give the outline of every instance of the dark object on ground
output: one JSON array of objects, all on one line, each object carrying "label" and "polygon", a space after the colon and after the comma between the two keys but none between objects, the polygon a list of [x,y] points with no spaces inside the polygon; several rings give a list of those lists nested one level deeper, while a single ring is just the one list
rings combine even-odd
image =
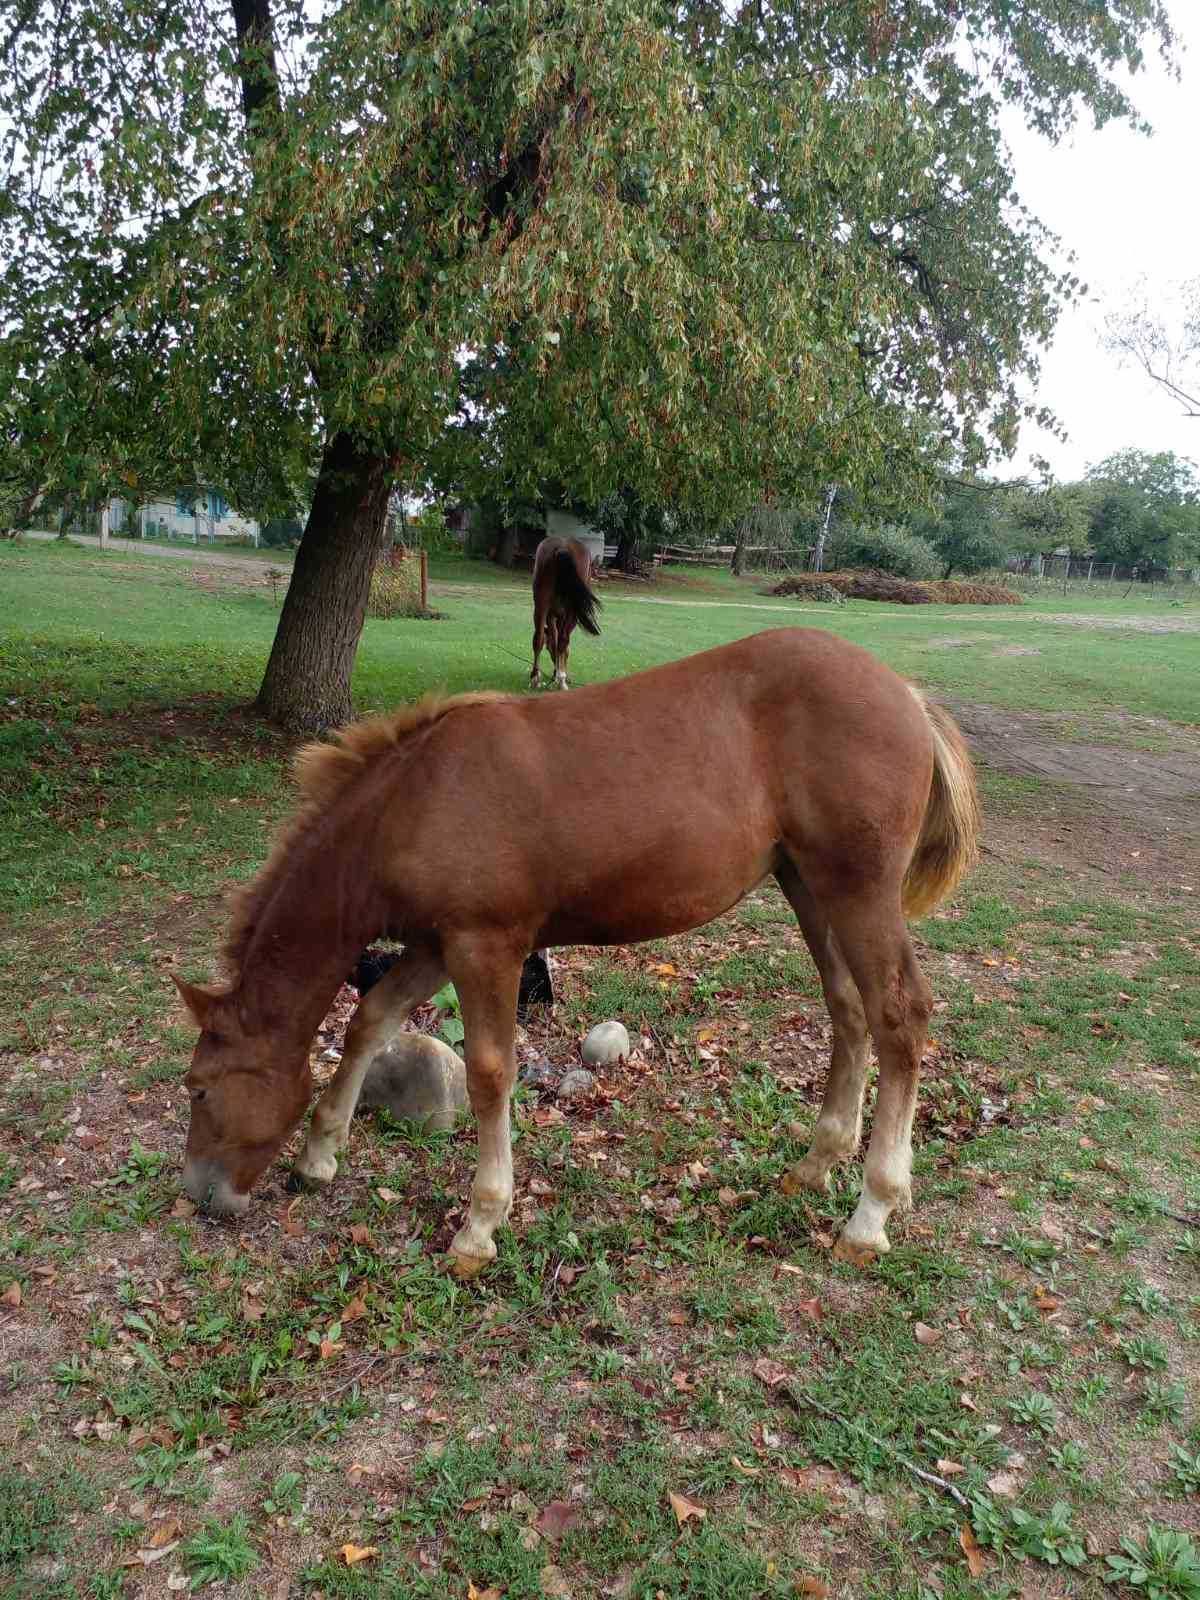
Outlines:
[{"label": "dark object on ground", "polygon": [[[518,1000],[518,1016],[524,1021],[530,1006],[537,1004],[554,1005],[553,986],[545,951],[536,951],[526,958],[521,975]],[[400,958],[400,952],[391,952],[372,946],[367,949],[359,959],[347,980],[362,996],[385,976]]]},{"label": "dark object on ground", "polygon": [[971,582],[951,579],[915,581],[876,571],[848,571],[844,572],[795,574],[783,580],[768,591],[771,595],[821,599],[827,596],[819,591],[832,589],[849,598],[905,604],[963,604],[980,605],[1023,604],[1023,596],[999,584]]}]

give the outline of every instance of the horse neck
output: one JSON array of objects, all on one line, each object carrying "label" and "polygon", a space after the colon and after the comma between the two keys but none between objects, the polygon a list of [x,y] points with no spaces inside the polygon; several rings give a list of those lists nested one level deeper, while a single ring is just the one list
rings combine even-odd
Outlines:
[{"label": "horse neck", "polygon": [[238,986],[245,1011],[263,1028],[275,1030],[307,1046],[361,952],[382,931],[387,911],[360,842],[324,838],[293,853],[284,863],[260,911],[242,960]]}]

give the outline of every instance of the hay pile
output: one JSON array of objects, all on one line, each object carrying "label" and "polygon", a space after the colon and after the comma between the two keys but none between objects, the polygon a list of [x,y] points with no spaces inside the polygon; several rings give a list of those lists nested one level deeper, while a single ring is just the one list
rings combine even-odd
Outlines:
[{"label": "hay pile", "polygon": [[419,617],[425,614],[421,602],[419,555],[396,547],[387,551],[379,559],[372,573],[367,611],[369,617],[380,619],[403,617]]},{"label": "hay pile", "polygon": [[849,599],[860,599],[905,604],[959,604],[982,605],[1023,604],[1023,597],[1016,592],[1001,585],[953,580],[914,581],[878,571],[847,571],[828,573],[807,573],[790,576],[767,591],[774,596],[792,596],[812,600],[825,599],[830,589]]}]

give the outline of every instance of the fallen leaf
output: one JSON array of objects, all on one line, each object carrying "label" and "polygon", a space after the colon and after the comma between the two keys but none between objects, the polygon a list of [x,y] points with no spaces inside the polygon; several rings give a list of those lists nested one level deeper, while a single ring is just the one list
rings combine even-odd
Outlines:
[{"label": "fallen leaf", "polygon": [[961,1406],[973,1412],[977,1412],[978,1408],[976,1403],[970,1394],[964,1391],[959,1396],[959,1402]]},{"label": "fallen leaf", "polygon": [[707,1516],[707,1510],[684,1496],[668,1491],[668,1499],[677,1520],[677,1524],[682,1527],[690,1520],[703,1521]]},{"label": "fallen leaf", "polygon": [[964,1465],[951,1459],[939,1458],[936,1462],[937,1472],[946,1477],[953,1477],[965,1471]]},{"label": "fallen leaf", "polygon": [[190,1218],[196,1214],[197,1207],[185,1194],[177,1196],[171,1210],[171,1215],[178,1218]]},{"label": "fallen leaf", "polygon": [[339,1320],[344,1323],[359,1320],[367,1315],[367,1309],[364,1301],[360,1296],[356,1296],[341,1311]]},{"label": "fallen leaf", "polygon": [[556,1500],[548,1503],[543,1509],[533,1524],[538,1533],[551,1542],[557,1542],[563,1535],[581,1524],[582,1516],[578,1507],[567,1501]]},{"label": "fallen leaf", "polygon": [[718,1202],[723,1208],[730,1209],[738,1204],[738,1193],[731,1188],[726,1186],[719,1189],[717,1197]]},{"label": "fallen leaf", "polygon": [[0,1304],[15,1308],[21,1307],[22,1295],[20,1284],[14,1279],[0,1296]]},{"label": "fallen leaf", "polygon": [[139,1548],[136,1553],[136,1564],[147,1567],[156,1563],[172,1553],[178,1544],[179,1540],[173,1540],[159,1547]]},{"label": "fallen leaf", "polygon": [[1014,1474],[1002,1472],[995,1474],[987,1480],[987,1486],[994,1493],[1002,1497],[1014,1498],[1018,1492],[1018,1484]]},{"label": "fallen leaf", "polygon": [[812,1600],[827,1600],[832,1592],[827,1584],[818,1578],[810,1575],[803,1575],[796,1581],[795,1592],[802,1596],[812,1597]]},{"label": "fallen leaf", "polygon": [[710,1027],[704,1027],[699,1030],[696,1036],[697,1044],[706,1044],[716,1037],[716,1030]]},{"label": "fallen leaf", "polygon": [[265,1315],[265,1306],[259,1301],[247,1290],[243,1294],[240,1307],[242,1318],[248,1321],[257,1321]]},{"label": "fallen leaf", "polygon": [[375,1192],[377,1197],[386,1204],[390,1204],[398,1201],[402,1198],[399,1194],[387,1187],[378,1187]]},{"label": "fallen leaf", "polygon": [[149,1547],[153,1549],[159,1549],[177,1539],[181,1530],[181,1525],[178,1519],[170,1519],[161,1523],[154,1529],[148,1542]]},{"label": "fallen leaf", "polygon": [[684,1371],[678,1370],[672,1374],[672,1383],[674,1388],[683,1393],[690,1393],[694,1392],[696,1385],[694,1378]]},{"label": "fallen leaf", "polygon": [[942,1331],[919,1321],[914,1324],[914,1335],[918,1343],[924,1346],[931,1346],[937,1344],[942,1338]]},{"label": "fallen leaf", "polygon": [[1057,1243],[1065,1243],[1067,1239],[1067,1233],[1051,1216],[1043,1214],[1040,1225],[1041,1231],[1046,1238]]},{"label": "fallen leaf", "polygon": [[780,1482],[797,1493],[808,1494],[822,1493],[838,1499],[846,1499],[848,1485],[834,1469],[825,1465],[815,1465],[802,1469],[784,1466],[777,1469],[777,1477]]},{"label": "fallen leaf", "polygon": [[799,1313],[814,1321],[819,1321],[823,1315],[823,1307],[819,1298],[797,1301],[796,1306]]},{"label": "fallen leaf", "polygon": [[482,1590],[478,1589],[469,1579],[467,1600],[502,1600],[501,1591],[491,1586]]},{"label": "fallen leaf", "polygon": [[321,1360],[329,1360],[344,1348],[342,1342],[323,1337],[319,1345],[319,1356]]},{"label": "fallen leaf", "polygon": [[769,1388],[774,1388],[786,1381],[789,1375],[788,1370],[779,1363],[765,1356],[759,1358],[754,1364],[752,1370],[755,1376],[765,1385]]},{"label": "fallen leaf", "polygon": [[347,1541],[340,1549],[340,1553],[345,1563],[349,1567],[356,1565],[379,1555],[379,1548],[372,1546],[361,1547]]},{"label": "fallen leaf", "polygon": [[959,1542],[966,1558],[970,1574],[975,1578],[981,1577],[986,1568],[986,1563],[970,1524],[965,1524],[960,1528]]},{"label": "fallen leaf", "polygon": [[737,1456],[731,1456],[731,1464],[736,1471],[745,1476],[750,1477],[755,1477],[760,1475],[762,1469],[751,1467],[742,1462]]},{"label": "fallen leaf", "polygon": [[672,963],[665,962],[652,965],[651,970],[663,976],[678,976],[678,969]]},{"label": "fallen leaf", "polygon": [[358,1246],[369,1246],[372,1242],[371,1232],[368,1226],[360,1223],[351,1225],[350,1234],[352,1243]]},{"label": "fallen leaf", "polygon": [[543,1594],[553,1600],[570,1600],[571,1590],[566,1576],[555,1566],[551,1565],[542,1569],[539,1575],[539,1582]]}]

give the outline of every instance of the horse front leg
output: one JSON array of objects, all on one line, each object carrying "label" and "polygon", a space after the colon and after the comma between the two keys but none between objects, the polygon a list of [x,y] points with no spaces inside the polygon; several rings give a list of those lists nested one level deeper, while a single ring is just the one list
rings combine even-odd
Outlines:
[{"label": "horse front leg", "polygon": [[533,663],[529,682],[531,688],[539,688],[541,683],[540,661],[545,639],[545,623],[544,618],[535,612],[535,622],[532,643],[532,649]]},{"label": "horse front leg", "polygon": [[452,1267],[457,1277],[474,1277],[497,1256],[493,1234],[508,1218],[514,1197],[509,1108],[515,1073],[515,1031],[518,990],[526,944],[473,940],[447,951],[447,961],[461,1004],[464,1023],[468,1095],[477,1123],[478,1159],[467,1218],[448,1248]]},{"label": "horse front leg", "polygon": [[348,1144],[350,1124],[369,1064],[401,1029],[413,1009],[428,999],[447,982],[445,969],[440,957],[429,951],[407,948],[400,960],[362,999],[347,1030],[341,1064],[317,1103],[305,1143],[293,1169],[300,1179],[314,1185],[328,1185],[336,1175],[338,1155]]}]

